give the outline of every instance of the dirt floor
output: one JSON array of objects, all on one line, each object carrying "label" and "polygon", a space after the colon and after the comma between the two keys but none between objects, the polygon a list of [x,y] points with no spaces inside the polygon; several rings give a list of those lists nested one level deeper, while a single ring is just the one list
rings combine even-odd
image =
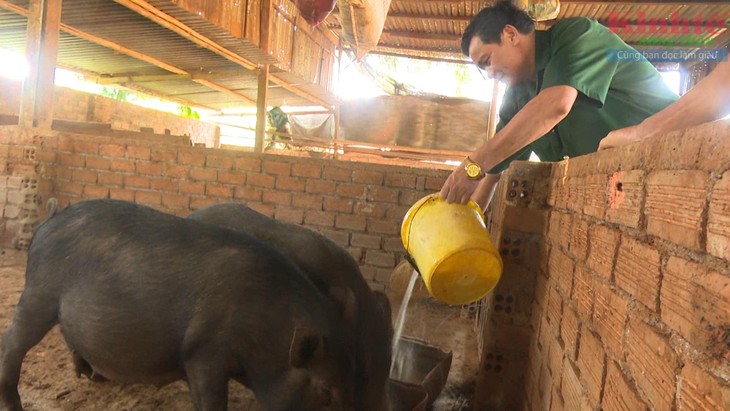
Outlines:
[{"label": "dirt floor", "polygon": [[[63,411],[104,410],[114,411],[131,410],[139,411],[166,410],[193,410],[187,387],[182,381],[159,388],[153,386],[137,385],[122,386],[111,382],[92,382],[84,377],[76,378],[70,355],[57,326],[35,347],[29,352],[24,361],[19,390],[26,411]],[[472,409],[471,402],[478,361],[476,335],[473,330],[473,320],[462,318],[460,307],[451,308],[423,296],[411,299],[406,318],[403,335],[418,338],[445,351],[453,351],[453,361],[446,386],[434,404],[433,411],[464,411]],[[4,331],[9,323],[23,287],[25,259],[25,253],[5,249],[0,256],[0,332]],[[230,382],[229,409],[261,411],[250,391],[239,384]],[[397,314],[402,296],[391,295],[394,318]]]}]

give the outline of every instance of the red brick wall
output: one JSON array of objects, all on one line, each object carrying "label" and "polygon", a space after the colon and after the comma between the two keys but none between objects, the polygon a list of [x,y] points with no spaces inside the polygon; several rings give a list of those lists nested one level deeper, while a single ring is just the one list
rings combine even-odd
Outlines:
[{"label": "red brick wall", "polygon": [[630,146],[560,162],[553,167],[549,203],[552,207],[544,240],[549,253],[547,270],[539,271],[533,307],[533,329],[524,405],[526,409],[589,409],[600,406],[605,410],[730,409],[730,201],[730,121],[722,121]]},{"label": "red brick wall", "polygon": [[[149,109],[120,101],[63,87],[55,87],[54,119],[92,122],[109,123],[114,130],[140,131],[141,128],[151,128],[155,133],[164,134],[166,129],[173,135],[188,135],[193,143],[203,143],[208,147],[214,147],[217,143],[217,125],[178,116],[165,112]],[[0,114],[13,115],[18,115],[22,88],[22,83],[0,77]]]},{"label": "red brick wall", "polygon": [[[439,190],[449,171],[368,164],[321,159],[268,155],[117,138],[55,133],[45,137],[33,137],[33,132],[15,127],[0,127],[0,154],[6,153],[5,163],[13,170],[0,178],[5,183],[4,197],[0,197],[7,227],[4,241],[6,245],[21,223],[18,211],[34,205],[24,203],[20,190],[21,180],[33,179],[40,182],[43,202],[50,196],[58,197],[62,205],[88,198],[116,198],[148,205],[163,211],[185,216],[193,210],[218,202],[241,201],[261,212],[280,220],[304,225],[319,231],[349,250],[360,263],[363,273],[376,288],[385,288],[394,267],[402,259],[403,251],[400,239],[400,224],[405,213],[420,197]],[[23,141],[35,159],[29,162],[24,153]]]}]

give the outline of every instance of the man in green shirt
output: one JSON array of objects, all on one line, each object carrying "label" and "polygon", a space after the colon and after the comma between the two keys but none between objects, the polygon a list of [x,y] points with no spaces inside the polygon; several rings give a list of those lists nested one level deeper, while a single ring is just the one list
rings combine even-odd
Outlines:
[{"label": "man in green shirt", "polygon": [[449,202],[465,203],[472,197],[483,209],[487,206],[501,172],[515,159],[526,160],[532,151],[543,161],[556,161],[597,151],[601,138],[613,130],[637,124],[668,106],[678,98],[666,85],[657,70],[635,50],[608,29],[590,18],[565,18],[546,31],[535,31],[534,23],[528,15],[507,0],[481,11],[471,20],[462,38],[462,51],[482,70],[486,70],[489,76],[508,85],[500,112],[500,119],[495,136],[476,149],[448,178],[441,191],[441,196]]}]

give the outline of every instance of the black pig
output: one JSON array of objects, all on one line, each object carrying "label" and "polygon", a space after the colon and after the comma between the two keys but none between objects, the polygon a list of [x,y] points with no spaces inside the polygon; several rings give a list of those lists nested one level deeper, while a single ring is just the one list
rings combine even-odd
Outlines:
[{"label": "black pig", "polygon": [[[393,332],[390,306],[386,296],[382,293],[372,291],[363,277],[356,262],[348,252],[323,235],[302,226],[276,221],[240,203],[221,203],[193,212],[188,218],[226,227],[248,234],[276,248],[298,265],[323,292],[331,296],[335,294],[332,290],[349,289],[355,300],[355,312],[347,313],[350,329],[356,338],[356,369],[357,373],[355,409],[359,411],[385,411],[390,409],[387,396],[388,379],[391,362],[391,343]],[[333,296],[342,299],[346,297]]]},{"label": "black pig", "polygon": [[52,326],[58,322],[80,372],[124,383],[146,383],[160,385],[182,379],[188,383],[196,410],[225,410],[227,406],[227,384],[231,378],[251,388],[262,405],[272,411],[351,410],[354,399],[353,352],[343,331],[342,306],[322,294],[299,268],[278,251],[243,233],[165,214],[143,206],[115,200],[89,200],[67,207],[42,224],[36,231],[29,247],[25,287],[0,347],[0,410],[22,410],[17,387],[24,354],[42,339]]}]

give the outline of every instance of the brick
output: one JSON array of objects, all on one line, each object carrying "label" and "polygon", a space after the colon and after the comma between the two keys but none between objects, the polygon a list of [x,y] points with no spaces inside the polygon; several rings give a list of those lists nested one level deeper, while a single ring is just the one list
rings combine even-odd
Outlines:
[{"label": "brick", "polygon": [[257,174],[249,174],[247,177],[247,181],[246,183],[248,186],[265,188],[269,188],[273,189],[275,185],[275,177],[267,175]]},{"label": "brick", "polygon": [[326,211],[344,213],[351,214],[353,209],[354,201],[350,199],[343,199],[339,198],[325,197],[323,203],[323,210]]},{"label": "brick", "polygon": [[237,171],[230,171],[218,170],[217,182],[224,184],[228,184],[241,186],[246,183],[246,176],[244,173]]},{"label": "brick", "polygon": [[287,192],[273,191],[264,191],[262,195],[262,202],[264,203],[280,205],[290,205],[291,203],[292,194]]},{"label": "brick", "polygon": [[216,204],[216,200],[211,198],[192,196],[194,197],[190,197],[190,209],[194,210],[198,210]]},{"label": "brick", "polygon": [[167,164],[162,174],[167,177],[174,178],[184,179],[188,178],[190,171],[190,166],[184,165],[173,165]]},{"label": "brick", "polygon": [[153,147],[150,154],[150,158],[152,161],[164,163],[168,164],[171,163],[175,163],[177,160],[177,151],[173,150],[163,149]]},{"label": "brick", "polygon": [[552,378],[550,374],[549,370],[547,366],[543,366],[540,371],[538,393],[539,391],[539,401],[537,405],[533,406],[533,409],[545,410],[549,409],[549,405],[551,400],[551,394]]},{"label": "brick", "polygon": [[76,182],[85,183],[97,183],[97,174],[95,171],[82,169],[74,169],[72,175],[72,181]]},{"label": "brick", "polygon": [[423,191],[415,190],[401,190],[399,194],[399,198],[398,203],[405,206],[410,207],[426,195]]},{"label": "brick", "polygon": [[588,188],[585,177],[569,177],[563,189],[562,196],[562,201],[559,202],[563,207],[581,214],[586,206],[586,193]]},{"label": "brick", "polygon": [[405,215],[409,209],[409,207],[405,206],[392,205],[388,204],[390,205],[386,205],[386,218],[389,219],[400,222],[404,220]]},{"label": "brick", "polygon": [[317,164],[301,163],[293,163],[291,166],[291,176],[295,177],[321,178],[322,169],[321,165]]},{"label": "brick", "polygon": [[120,174],[114,173],[98,172],[98,184],[105,185],[114,185],[119,186],[123,185],[124,180],[124,176]]},{"label": "brick", "polygon": [[396,264],[396,260],[394,254],[387,252],[375,250],[366,250],[365,263],[376,267],[387,268],[393,269]]},{"label": "brick", "polygon": [[651,139],[650,143],[642,144],[644,162],[646,167],[656,170],[686,170],[695,168],[699,158],[699,153],[705,136],[688,129],[674,131]]},{"label": "brick", "polygon": [[149,147],[146,147],[130,145],[127,148],[127,157],[131,159],[146,160],[150,160],[151,151]]},{"label": "brick", "polygon": [[83,189],[83,196],[86,198],[109,198],[109,188],[103,186],[93,185],[85,185]]},{"label": "brick", "polygon": [[573,301],[575,301],[576,310],[580,319],[584,321],[590,319],[593,314],[593,302],[594,298],[593,279],[592,273],[581,266],[575,266],[575,272],[573,290]]},{"label": "brick", "polygon": [[607,279],[611,277],[614,260],[620,236],[618,231],[605,226],[595,225],[589,229],[589,256],[587,262],[587,266],[599,275]]},{"label": "brick", "polygon": [[608,367],[602,405],[602,411],[639,411],[649,409],[646,405],[640,398],[634,387],[628,383],[625,377],[615,362],[610,361]]},{"label": "brick", "polygon": [[436,191],[436,192],[440,191],[449,175],[450,175],[450,172],[446,172],[441,176],[427,176],[426,178],[425,189],[428,191]]},{"label": "brick", "polygon": [[205,191],[205,184],[200,182],[182,181],[180,184],[180,193],[183,194],[204,195]]},{"label": "brick", "polygon": [[570,298],[572,292],[573,286],[574,269],[575,265],[571,258],[558,249],[553,249],[550,254],[549,263],[549,276],[556,279],[556,286],[562,297],[566,299]]},{"label": "brick", "polygon": [[561,248],[568,249],[571,240],[573,235],[572,226],[573,216],[568,213],[560,213],[559,224],[557,228],[559,232],[558,237],[558,244]]},{"label": "brick", "polygon": [[239,157],[234,159],[234,169],[243,171],[256,172],[261,172],[261,163],[262,163],[260,159],[256,157]]},{"label": "brick", "polygon": [[544,231],[548,221],[548,213],[540,209],[534,209],[510,206],[506,206],[504,210],[502,225],[514,230],[530,233],[540,234]]},{"label": "brick", "polygon": [[160,176],[162,173],[163,165],[158,163],[136,163],[136,170],[137,174],[145,175]]},{"label": "brick", "polygon": [[392,173],[388,173],[385,177],[385,186],[414,189],[416,184],[416,174]]},{"label": "brick", "polygon": [[190,204],[190,197],[186,195],[180,194],[171,194],[167,193],[162,196],[161,200],[163,205],[170,208],[175,209],[181,208],[182,209],[188,209]]},{"label": "brick", "polygon": [[607,352],[611,354],[614,358],[622,358],[622,345],[624,329],[627,320],[628,308],[628,301],[614,292],[608,285],[595,281],[595,297],[593,317],[593,322],[595,329],[601,337]]},{"label": "brick", "polygon": [[349,182],[352,181],[352,170],[342,167],[326,164],[323,169],[322,178],[326,180],[339,181]]},{"label": "brick", "polygon": [[335,219],[335,228],[342,229],[350,231],[365,231],[366,225],[366,220],[364,217],[355,215],[337,215]]},{"label": "brick", "polygon": [[386,214],[387,206],[382,204],[375,203],[366,201],[357,201],[354,203],[353,212],[354,214],[361,215],[365,216],[369,218],[383,218]]},{"label": "brick", "polygon": [[99,144],[99,154],[103,156],[118,158],[124,158],[126,151],[124,145],[114,144]]},{"label": "brick", "polygon": [[585,178],[585,201],[583,211],[586,214],[603,220],[607,207],[607,193],[608,175],[592,175]]},{"label": "brick", "polygon": [[127,175],[124,179],[124,183],[125,187],[130,188],[137,188],[148,189],[150,186],[150,180],[148,177],[132,175]]},{"label": "brick", "polygon": [[58,157],[59,164],[63,166],[78,167],[85,167],[85,156],[76,154],[70,154],[60,153]]},{"label": "brick", "polygon": [[190,172],[190,177],[193,181],[210,182],[217,182],[217,170],[199,167],[191,167]]},{"label": "brick", "polygon": [[707,252],[713,255],[726,260],[730,260],[730,172],[726,172],[715,184],[712,191],[707,228]]},{"label": "brick", "polygon": [[334,214],[318,211],[307,210],[305,213],[304,222],[307,225],[312,225],[328,227],[334,227],[335,218]]},{"label": "brick", "polygon": [[86,156],[86,168],[96,170],[109,170],[111,166],[111,160],[104,158],[92,156]]},{"label": "brick", "polygon": [[133,202],[135,198],[135,191],[126,189],[118,188],[110,188],[109,198],[114,199],[126,201]]},{"label": "brick", "polygon": [[589,223],[587,220],[580,218],[573,218],[572,234],[569,246],[570,253],[576,258],[576,261],[581,262],[585,261],[588,253],[588,239]]},{"label": "brick", "polygon": [[234,159],[228,155],[210,154],[206,154],[205,166],[215,168],[227,170],[233,168],[234,163]]},{"label": "brick", "polygon": [[381,236],[358,233],[352,233],[351,242],[351,246],[358,247],[374,249],[379,249],[381,244]]},{"label": "brick", "polygon": [[730,121],[726,120],[721,120],[703,124],[692,128],[691,132],[701,137],[702,145],[699,154],[696,158],[698,168],[711,172],[716,172],[726,169],[730,161],[730,142],[727,137],[730,133]]},{"label": "brick", "polygon": [[577,364],[580,371],[580,379],[588,395],[592,408],[598,405],[601,399],[600,397],[603,386],[603,380],[606,364],[606,355],[599,339],[590,331],[584,330],[581,338]]},{"label": "brick", "polygon": [[644,199],[644,187],[645,173],[642,169],[632,171],[615,173],[610,177],[608,185],[608,209],[606,215],[606,219],[611,222],[634,228],[639,228],[642,204]]},{"label": "brick", "polygon": [[233,197],[234,187],[225,185],[213,184],[206,184],[205,192],[207,196],[214,197],[220,199],[232,199]]},{"label": "brick", "polygon": [[317,210],[321,211],[323,208],[323,200],[322,196],[309,194],[298,193],[292,196],[292,205],[295,207],[310,210]]},{"label": "brick", "polygon": [[276,207],[274,211],[274,219],[288,223],[299,225],[303,224],[304,220],[304,211],[302,210],[293,209],[286,207]]},{"label": "brick", "polygon": [[90,154],[98,154],[99,150],[99,145],[97,142],[80,140],[74,140],[73,143],[73,151],[77,153]]},{"label": "brick", "polygon": [[548,297],[547,308],[547,320],[550,325],[551,335],[556,338],[559,336],[560,324],[562,316],[563,302],[557,289],[551,287],[549,291]]},{"label": "brick", "polygon": [[354,198],[364,200],[368,186],[360,184],[344,183],[338,183],[336,189],[336,194],[339,196],[349,198]]},{"label": "brick", "polygon": [[400,224],[391,221],[383,220],[367,220],[367,227],[366,232],[371,233],[385,234],[398,235],[400,232]]},{"label": "brick", "polygon": [[143,191],[137,191],[135,194],[135,202],[146,205],[153,206],[162,205],[162,197],[159,192]]},{"label": "brick", "polygon": [[672,410],[676,389],[675,375],[679,364],[677,357],[666,337],[661,336],[639,318],[632,318],[629,323],[627,334],[627,344],[626,360],[631,373],[634,377],[639,391],[643,393],[651,406],[657,411]]},{"label": "brick", "polygon": [[707,201],[707,187],[709,180],[709,175],[702,171],[658,171],[650,174],[647,179],[647,194],[645,208],[645,212],[647,220],[647,233],[692,249],[700,249],[701,245],[702,225],[703,212]]},{"label": "brick", "polygon": [[367,195],[367,201],[379,202],[398,203],[398,197],[399,191],[395,189],[383,187],[369,187]]},{"label": "brick", "polygon": [[708,269],[699,264],[676,257],[670,257],[667,263],[661,291],[661,320],[675,330],[699,350],[708,354],[720,357],[724,357],[726,361],[730,361],[730,348],[727,344],[727,332],[730,321],[730,277]]},{"label": "brick", "polygon": [[132,173],[135,171],[135,162],[131,160],[119,159],[111,159],[110,170],[113,171],[119,171],[123,172]]},{"label": "brick", "polygon": [[360,170],[354,170],[352,176],[352,181],[359,184],[374,185],[378,186],[383,185],[384,177],[383,173],[378,171]]},{"label": "brick", "polygon": [[276,177],[275,188],[278,190],[282,190],[298,192],[304,192],[306,180],[300,178],[292,177],[282,175]]},{"label": "brick", "polygon": [[262,163],[262,172],[269,174],[280,176],[282,175],[287,176],[291,175],[291,164],[287,162],[283,162],[270,160],[267,160]]},{"label": "brick", "polygon": [[576,310],[566,303],[563,313],[561,325],[561,332],[560,334],[562,339],[565,343],[565,351],[567,356],[572,360],[576,359],[579,334],[579,319]]},{"label": "brick", "polygon": [[204,153],[200,151],[192,152],[194,151],[183,151],[181,150],[178,154],[177,162],[179,165],[183,165],[203,167],[205,165],[206,157]]},{"label": "brick", "polygon": [[382,249],[386,251],[390,251],[398,253],[406,253],[400,237],[392,237],[390,238],[386,238],[383,242]]},{"label": "brick", "polygon": [[263,191],[259,189],[250,187],[242,187],[238,186],[240,187],[235,187],[234,192],[234,198],[238,200],[253,201],[261,201]]},{"label": "brick", "polygon": [[660,277],[660,253],[654,248],[640,242],[632,237],[625,235],[620,246],[614,272],[616,285],[627,292],[655,313],[658,309],[658,304]]},{"label": "brick", "polygon": [[588,403],[587,398],[578,378],[577,374],[570,361],[566,358],[564,361],[561,389],[561,395],[564,402],[561,409],[566,410],[588,410],[593,408]]},{"label": "brick", "polygon": [[311,179],[306,181],[305,191],[309,193],[316,194],[323,194],[330,195],[335,192],[336,188],[336,183],[331,181],[317,180],[313,180]]},{"label": "brick", "polygon": [[677,408],[679,411],[688,410],[704,410],[721,411],[730,410],[730,387],[727,383],[723,384],[711,375],[704,371],[692,362],[686,362],[682,370],[678,381]]}]

